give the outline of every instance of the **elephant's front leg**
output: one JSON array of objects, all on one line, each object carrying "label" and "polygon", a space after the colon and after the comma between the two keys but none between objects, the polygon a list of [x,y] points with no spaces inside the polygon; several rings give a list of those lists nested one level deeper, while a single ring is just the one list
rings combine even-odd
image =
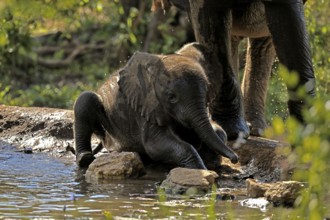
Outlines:
[{"label": "elephant's front leg", "polygon": [[246,59],[246,63],[242,86],[244,101],[245,118],[251,125],[250,130],[251,134],[257,136],[261,136],[266,128],[265,111],[265,105],[267,93],[268,86],[268,82],[271,74],[272,65],[276,54],[273,45],[271,37],[264,37],[262,38],[250,38],[248,41],[248,45]]},{"label": "elephant's front leg", "polygon": [[303,5],[302,1],[293,1],[291,0],[286,3],[264,2],[265,6],[268,26],[272,36],[276,52],[280,62],[286,66],[291,71],[297,71],[299,78],[298,86],[292,88],[288,88],[289,92],[289,98],[288,105],[290,114],[295,116],[298,120],[303,121],[302,114],[302,107],[304,106],[305,100],[297,95],[297,91],[298,87],[303,87],[309,96],[315,96],[315,78],[313,69],[311,56],[305,22],[304,18]]},{"label": "elephant's front leg", "polygon": [[143,130],[143,145],[147,154],[152,160],[174,165],[180,167],[192,168],[197,169],[206,169],[206,168],[201,158],[193,146],[182,140],[176,135],[173,132],[170,128],[166,127],[161,127],[156,125],[152,125],[146,124]]},{"label": "elephant's front leg", "polygon": [[[219,77],[213,76],[208,76],[211,82],[218,91],[214,100],[210,107],[211,112],[213,119],[219,123],[226,131],[229,139],[233,139],[238,137],[239,133],[243,133],[244,138],[249,135],[249,129],[244,119],[242,99],[239,84],[234,73],[231,55],[230,31],[232,19],[229,6],[217,6],[221,3],[209,3],[209,1],[198,1],[190,0],[190,15],[195,35],[197,41],[206,46],[210,50],[214,51],[223,67],[223,82],[219,82]],[[220,69],[219,74],[222,74]]]},{"label": "elephant's front leg", "polygon": [[91,137],[93,133],[97,134],[99,136],[104,136],[104,131],[101,124],[105,119],[104,111],[103,106],[99,97],[96,93],[90,92],[83,92],[78,98],[75,103],[74,108],[74,134],[76,153],[76,160],[77,164],[81,167],[88,167],[92,163],[95,158],[92,151],[91,142]]}]

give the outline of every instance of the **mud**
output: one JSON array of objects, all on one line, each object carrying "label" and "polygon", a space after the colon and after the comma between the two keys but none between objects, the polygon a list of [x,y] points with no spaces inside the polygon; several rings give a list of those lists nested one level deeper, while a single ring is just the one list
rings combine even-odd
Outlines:
[{"label": "mud", "polygon": [[0,140],[14,146],[19,150],[23,150],[29,148],[34,152],[45,152],[55,157],[72,156],[65,151],[68,146],[73,146],[73,112],[69,110],[46,108],[41,108],[31,107],[27,108],[23,107],[0,106]]}]

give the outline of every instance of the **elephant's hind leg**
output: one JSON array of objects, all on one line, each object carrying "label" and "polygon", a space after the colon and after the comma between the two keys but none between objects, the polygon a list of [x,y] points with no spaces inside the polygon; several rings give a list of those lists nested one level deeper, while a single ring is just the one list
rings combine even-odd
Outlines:
[{"label": "elephant's hind leg", "polygon": [[101,101],[98,95],[92,92],[83,92],[78,98],[75,103],[74,108],[74,135],[76,151],[76,160],[77,164],[81,167],[88,167],[92,163],[95,158],[92,152],[91,141],[92,134],[95,133],[99,134],[104,132],[101,125],[100,117],[104,112],[103,106]]},{"label": "elephant's hind leg", "polygon": [[261,136],[267,126],[265,118],[265,105],[267,93],[268,86],[268,82],[270,77],[272,65],[276,54],[272,41],[272,37],[264,37],[262,38],[250,38],[248,42],[248,46],[246,59],[246,63],[242,86],[242,89],[244,98],[244,102],[245,118],[251,124],[250,131],[251,134],[257,136]]},{"label": "elephant's hind leg", "polygon": [[300,87],[304,89],[307,95],[311,97],[315,97],[315,78],[312,61],[305,21],[302,1],[288,1],[288,3],[265,2],[265,8],[269,29],[271,33],[278,58],[280,62],[286,66],[288,70],[297,72],[299,77],[298,85],[294,87],[288,87],[289,93],[289,98],[288,105],[290,114],[296,117],[299,121],[303,122],[302,110],[306,103],[306,98],[308,97],[301,98],[298,93]]}]

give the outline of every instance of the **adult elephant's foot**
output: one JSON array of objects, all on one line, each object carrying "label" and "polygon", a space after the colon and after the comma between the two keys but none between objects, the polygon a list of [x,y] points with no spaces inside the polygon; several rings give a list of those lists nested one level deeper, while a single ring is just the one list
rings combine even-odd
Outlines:
[{"label": "adult elephant's foot", "polygon": [[245,117],[240,116],[232,117],[228,117],[220,116],[222,117],[213,116],[213,120],[214,120],[224,129],[227,134],[228,140],[234,140],[238,138],[239,137],[246,139],[248,138],[250,134],[250,130],[244,118]]},{"label": "adult elephant's foot", "polygon": [[257,115],[254,113],[247,113],[246,111],[246,120],[248,123],[250,130],[250,135],[256,136],[260,137],[264,135],[264,132],[267,126],[263,113],[262,115]]},{"label": "adult elephant's foot", "polygon": [[76,157],[76,163],[77,163],[79,167],[84,168],[88,168],[88,167],[95,159],[94,154],[93,156],[92,152],[85,151],[85,152],[78,153]]},{"label": "adult elephant's foot", "polygon": [[264,134],[265,128],[266,130],[267,125],[263,125],[252,122],[248,122],[250,127],[250,135],[260,137],[262,137]]},{"label": "adult elephant's foot", "polygon": [[227,134],[228,140],[233,140],[239,137],[248,138],[250,132],[247,123],[244,118],[244,112],[243,108],[242,97],[239,85],[233,73],[225,77],[219,93],[215,97],[210,106],[210,111],[212,115],[212,119],[218,123],[225,131]]}]

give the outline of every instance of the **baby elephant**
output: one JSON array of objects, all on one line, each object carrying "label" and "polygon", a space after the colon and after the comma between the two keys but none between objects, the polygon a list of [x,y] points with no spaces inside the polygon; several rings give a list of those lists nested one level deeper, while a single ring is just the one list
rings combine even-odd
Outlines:
[{"label": "baby elephant", "polygon": [[209,90],[207,74],[200,61],[205,60],[203,54],[206,49],[197,44],[189,44],[175,54],[167,55],[157,55],[146,53],[136,52],[124,67],[112,75],[99,89],[97,93],[91,92],[83,92],[76,101],[74,107],[74,132],[77,164],[81,167],[88,167],[94,159],[91,146],[91,137],[93,133],[102,140],[103,145],[107,145],[108,140],[115,139],[119,144],[119,151],[132,151],[146,156],[156,162],[160,162],[182,167],[202,169],[207,169],[202,159],[206,155],[221,155],[227,157],[234,163],[238,162],[238,157],[235,152],[225,145],[226,137],[224,130],[210,119],[208,110]]}]

